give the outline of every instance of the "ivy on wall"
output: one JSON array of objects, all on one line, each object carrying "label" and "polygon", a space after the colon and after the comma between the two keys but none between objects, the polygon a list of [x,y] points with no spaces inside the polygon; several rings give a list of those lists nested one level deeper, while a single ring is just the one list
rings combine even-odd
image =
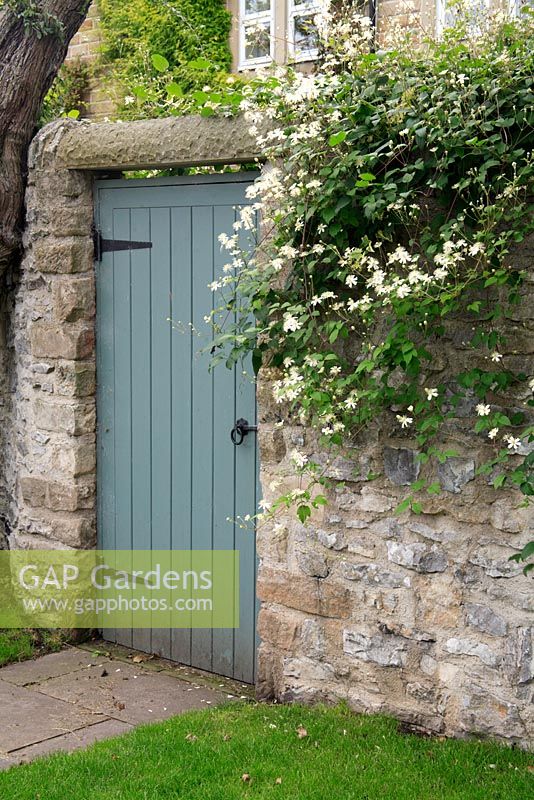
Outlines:
[{"label": "ivy on wall", "polygon": [[84,100],[89,84],[91,68],[79,59],[71,63],[64,64],[52,86],[45,98],[39,122],[44,125],[59,117],[68,116],[75,118],[84,112],[86,105]]}]

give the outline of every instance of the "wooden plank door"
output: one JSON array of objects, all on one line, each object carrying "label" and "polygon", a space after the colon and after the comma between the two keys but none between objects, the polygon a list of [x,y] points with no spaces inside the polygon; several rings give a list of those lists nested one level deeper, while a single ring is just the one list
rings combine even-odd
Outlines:
[{"label": "wooden plank door", "polygon": [[254,533],[240,528],[233,520],[255,511],[257,504],[257,451],[255,434],[248,435],[240,447],[233,446],[229,435],[236,419],[243,417],[256,424],[255,390],[250,378],[243,377],[242,365],[230,371],[222,365],[209,372],[209,355],[200,352],[208,340],[204,317],[211,309],[215,296],[207,286],[220,275],[229,255],[220,251],[219,233],[232,234],[239,206],[247,203],[245,192],[255,174],[237,174],[137,181],[98,181],[96,188],[97,226],[105,239],[152,242],[152,248],[102,253],[102,261],[97,263],[98,485],[98,520],[99,546],[104,549],[190,550],[235,549],[240,553],[239,588],[241,625],[236,629],[127,629],[103,631],[108,640],[167,657],[181,663],[253,684],[255,675],[256,625],[256,558]]}]

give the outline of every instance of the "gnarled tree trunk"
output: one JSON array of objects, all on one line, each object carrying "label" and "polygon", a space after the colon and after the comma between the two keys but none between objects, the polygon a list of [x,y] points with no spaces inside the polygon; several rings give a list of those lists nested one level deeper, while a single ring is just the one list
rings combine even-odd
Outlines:
[{"label": "gnarled tree trunk", "polygon": [[24,8],[26,0],[21,0],[16,5],[17,11],[13,10],[14,3],[0,5],[0,277],[10,261],[20,248],[22,231],[24,193],[27,151],[35,130],[43,100],[65,58],[69,42],[80,26],[87,12],[90,0],[41,0],[38,6],[45,19],[51,19],[58,28],[62,27],[62,33],[54,32],[39,36],[34,28],[25,29],[20,13]]}]

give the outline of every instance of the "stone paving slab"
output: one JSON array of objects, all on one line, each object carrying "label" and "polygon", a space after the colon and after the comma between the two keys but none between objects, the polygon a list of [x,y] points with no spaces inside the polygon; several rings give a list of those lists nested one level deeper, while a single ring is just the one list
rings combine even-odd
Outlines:
[{"label": "stone paving slab", "polygon": [[26,763],[36,758],[60,751],[69,752],[88,746],[94,742],[124,734],[133,729],[132,725],[112,719],[108,719],[75,732],[43,741],[11,753],[9,758],[14,759],[5,763],[9,766],[14,764]]},{"label": "stone paving slab", "polygon": [[0,739],[0,752],[3,756],[11,751],[82,728],[104,718],[83,707],[59,700],[24,687],[19,687],[1,680],[0,670],[0,706],[1,712]]},{"label": "stone paving slab", "polygon": [[92,666],[108,663],[110,659],[99,655],[95,657],[88,652],[77,648],[71,648],[59,652],[46,655],[34,660],[11,664],[2,668],[0,672],[0,679],[18,686],[38,684],[45,680],[74,672]]},{"label": "stone paving slab", "polygon": [[[73,647],[33,660],[0,668],[0,771],[59,750],[67,752],[87,746],[95,741],[123,734],[138,724],[163,720],[189,710],[207,708],[234,697],[224,680],[214,676],[210,684],[205,676],[196,683],[193,671],[188,670],[187,679],[181,679],[179,665],[173,673],[169,664],[156,659],[152,662],[133,663],[108,652],[97,654],[89,648]],[[135,651],[129,651],[128,659],[136,657]]]},{"label": "stone paving slab", "polygon": [[189,710],[213,706],[227,697],[209,688],[193,685],[161,672],[143,670],[141,666],[114,661],[103,666],[93,667],[46,681],[35,688],[49,696],[131,724],[138,724],[163,720]]}]

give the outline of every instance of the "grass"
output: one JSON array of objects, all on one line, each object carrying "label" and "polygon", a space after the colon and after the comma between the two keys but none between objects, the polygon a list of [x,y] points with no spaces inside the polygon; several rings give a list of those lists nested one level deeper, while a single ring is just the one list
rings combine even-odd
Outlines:
[{"label": "grass", "polygon": [[65,642],[65,637],[62,631],[22,629],[0,629],[0,667],[12,662],[26,660],[45,653],[59,650]]},{"label": "grass", "polygon": [[534,795],[533,756],[490,743],[426,739],[399,733],[395,721],[383,717],[357,716],[342,707],[335,708],[234,704],[207,711],[191,712],[162,723],[141,727],[122,737],[98,743],[88,749],[70,754],[60,754],[0,773],[0,798],[12,800],[88,800],[223,800],[277,798],[288,800],[477,800],[523,800]]}]

